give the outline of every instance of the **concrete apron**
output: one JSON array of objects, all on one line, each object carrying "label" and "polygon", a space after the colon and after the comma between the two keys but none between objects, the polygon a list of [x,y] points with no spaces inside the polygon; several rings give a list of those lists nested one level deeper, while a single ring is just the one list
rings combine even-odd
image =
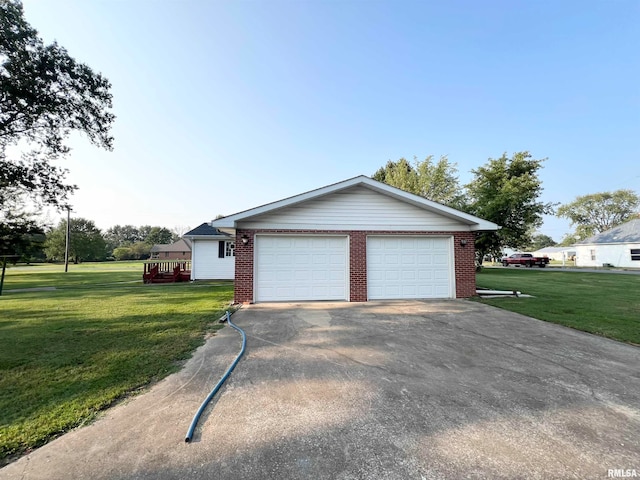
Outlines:
[{"label": "concrete apron", "polygon": [[608,469],[640,469],[640,349],[468,301],[394,302],[286,304],[253,305],[238,312],[233,320],[248,333],[247,353],[203,417],[191,444],[185,444],[184,437],[194,412],[235,356],[240,346],[240,336],[228,326],[199,349],[182,371],[165,379],[146,393],[109,410],[92,425],[75,430],[0,470],[1,479],[195,479],[400,478],[607,478]]}]

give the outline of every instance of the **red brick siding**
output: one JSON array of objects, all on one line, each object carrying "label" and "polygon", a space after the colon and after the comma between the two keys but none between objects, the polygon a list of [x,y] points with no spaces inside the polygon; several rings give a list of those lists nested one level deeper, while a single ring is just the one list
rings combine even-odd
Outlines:
[{"label": "red brick siding", "polygon": [[349,260],[350,268],[350,302],[363,302],[367,301],[367,286],[366,251],[366,233],[362,231],[349,231],[350,239],[350,256]]},{"label": "red brick siding", "polygon": [[[238,230],[236,231],[235,252],[235,270],[234,293],[236,303],[253,302],[253,278],[254,240],[254,231],[250,230]],[[249,239],[246,245],[242,242],[242,237],[246,235]]]},{"label": "red brick siding", "polygon": [[[475,236],[473,232],[454,232],[454,239],[455,274],[456,280],[456,298],[467,298],[476,295],[475,249],[474,246]],[[466,240],[466,246],[462,246],[460,242]]]},{"label": "red brick siding", "polygon": [[[336,234],[349,236],[350,294],[350,302],[362,302],[367,301],[366,248],[366,236],[371,235],[389,235],[454,236],[454,245],[456,298],[465,298],[475,295],[476,286],[475,281],[475,265],[474,234],[470,232],[449,232],[443,231],[433,232],[411,231],[354,231],[332,230],[276,230],[272,229],[250,230],[244,230],[238,229],[236,235],[235,301],[241,303],[254,301],[253,280],[254,236],[259,233],[282,234]],[[240,238],[245,235],[250,239],[245,246]],[[464,247],[459,244],[462,239],[468,241]]]}]

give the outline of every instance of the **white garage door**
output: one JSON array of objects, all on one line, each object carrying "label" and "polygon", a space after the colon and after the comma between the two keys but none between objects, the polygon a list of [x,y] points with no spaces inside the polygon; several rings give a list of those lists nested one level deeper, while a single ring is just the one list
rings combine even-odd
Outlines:
[{"label": "white garage door", "polygon": [[255,242],[255,301],[282,301],[331,300],[347,300],[347,260],[347,237],[323,236],[281,236],[257,235]]},{"label": "white garage door", "polygon": [[409,237],[393,236],[381,237],[372,236],[367,238],[367,267],[368,299],[375,299],[449,298],[453,297],[452,265],[451,238],[423,237]]}]

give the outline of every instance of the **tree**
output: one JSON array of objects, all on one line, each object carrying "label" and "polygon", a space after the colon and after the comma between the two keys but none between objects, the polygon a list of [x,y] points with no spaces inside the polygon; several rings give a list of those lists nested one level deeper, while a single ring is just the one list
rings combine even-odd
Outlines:
[{"label": "tree", "polygon": [[[70,225],[69,257],[74,259],[74,263],[78,263],[82,261],[95,261],[104,260],[106,255],[106,244],[100,230],[96,227],[93,221],[82,218],[72,218]],[[48,233],[45,243],[45,252],[48,259],[56,261],[64,259],[65,254],[67,219],[60,221],[59,225]]]},{"label": "tree", "polygon": [[531,243],[532,231],[542,224],[542,215],[553,212],[553,204],[540,202],[538,199],[542,191],[542,186],[537,174],[545,159],[535,160],[527,151],[514,153],[510,159],[505,153],[498,159],[489,159],[486,165],[472,171],[474,178],[466,187],[468,195],[468,202],[467,210],[477,216],[500,225],[501,229],[496,232],[480,232],[476,238],[476,250],[480,263],[485,255],[500,256],[503,247],[520,249]]},{"label": "tree", "polygon": [[134,259],[134,254],[131,247],[122,246],[114,249],[112,254],[116,261],[130,260]]},{"label": "tree", "polygon": [[536,251],[546,247],[555,246],[558,244],[549,236],[544,234],[534,234],[531,238],[531,243],[528,245],[527,250]]},{"label": "tree", "polygon": [[575,234],[573,234],[569,233],[564,235],[559,244],[561,246],[571,246],[579,242],[580,239],[575,236]]},{"label": "tree", "polygon": [[583,240],[591,236],[605,231],[624,223],[634,217],[640,207],[640,197],[631,190],[619,190],[611,192],[605,192],[579,196],[572,202],[559,206],[557,216],[569,219],[575,228],[575,237],[579,240]]},{"label": "tree", "polygon": [[173,242],[173,233],[169,229],[162,227],[152,227],[148,234],[144,240],[144,242],[151,246],[157,244],[169,244]]},{"label": "tree", "polygon": [[144,238],[137,227],[130,225],[116,225],[106,230],[104,238],[107,243],[108,251],[113,251],[119,247],[125,247],[137,242],[142,241]]},{"label": "tree", "polygon": [[29,262],[35,256],[40,256],[42,245],[44,241],[44,229],[32,218],[30,214],[12,207],[5,212],[0,213],[3,219],[0,223],[0,255],[7,255],[16,256],[14,259],[16,262],[20,260]]},{"label": "tree", "polygon": [[143,260],[149,258],[151,254],[151,249],[152,245],[148,243],[144,242],[137,242],[131,246],[132,251],[134,255],[134,259],[139,259]]},{"label": "tree", "polygon": [[420,161],[415,157],[412,165],[404,157],[395,162],[390,161],[373,174],[372,178],[436,202],[448,205],[458,205],[462,197],[462,192],[458,181],[456,165],[450,163],[446,156],[442,156],[435,163],[432,155]]},{"label": "tree", "polygon": [[37,253],[38,247],[41,247],[44,240],[44,228],[38,222],[33,215],[29,212],[21,205],[17,198],[10,198],[5,201],[4,209],[0,210],[0,255],[17,255],[16,260],[20,259],[26,261],[30,261],[31,257]]},{"label": "tree", "polygon": [[175,225],[171,230],[171,232],[173,236],[172,240],[173,242],[177,241],[181,238],[183,234],[191,230],[192,229],[188,226],[182,225]]},{"label": "tree", "polygon": [[64,205],[69,195],[76,187],[65,183],[66,170],[50,163],[67,156],[70,150],[65,142],[73,131],[85,134],[94,145],[110,150],[114,142],[109,130],[115,117],[110,111],[112,104],[111,86],[108,80],[72,58],[65,49],[56,43],[45,45],[34,28],[25,21],[21,2],[17,0],[0,0],[0,212],[6,212],[8,201],[12,199],[29,199],[37,203],[59,207]]},{"label": "tree", "polygon": [[113,251],[113,256],[117,261],[124,260],[142,260],[150,258],[150,253],[151,245],[144,242],[137,242],[128,246],[117,247]]}]

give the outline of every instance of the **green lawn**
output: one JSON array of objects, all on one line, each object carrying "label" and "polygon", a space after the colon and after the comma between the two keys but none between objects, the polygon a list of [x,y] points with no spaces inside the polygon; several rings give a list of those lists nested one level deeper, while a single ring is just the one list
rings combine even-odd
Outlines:
[{"label": "green lawn", "polygon": [[501,298],[480,300],[481,302],[540,319],[629,343],[640,344],[640,275],[598,273],[568,272],[518,268],[485,268],[482,272],[477,274],[477,287],[520,291],[524,294],[532,295],[536,298]]},{"label": "green lawn", "polygon": [[[117,400],[177,370],[181,360],[188,358],[193,350],[203,343],[205,333],[221,326],[215,324],[232,299],[233,283],[142,285],[142,264],[137,262],[72,265],[65,275],[62,265],[8,268],[3,294],[0,298],[0,465],[10,457],[42,444],[53,437],[91,420],[97,413]],[[14,292],[10,290],[43,287],[56,287],[53,291]]]}]

